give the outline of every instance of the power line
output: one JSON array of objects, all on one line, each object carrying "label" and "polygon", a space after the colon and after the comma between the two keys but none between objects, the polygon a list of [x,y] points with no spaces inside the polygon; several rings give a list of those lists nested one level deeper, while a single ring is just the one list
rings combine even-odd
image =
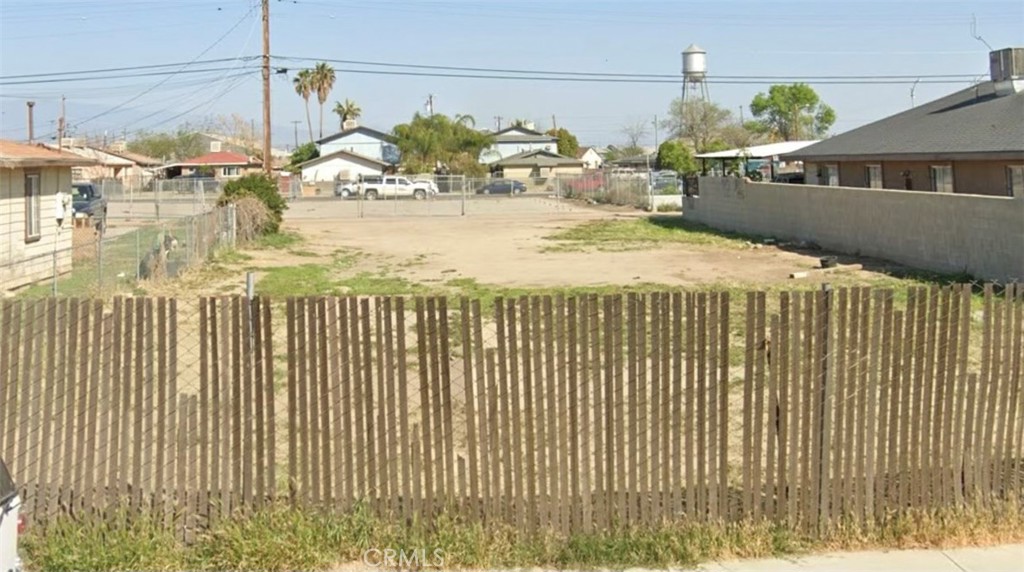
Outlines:
[{"label": "power line", "polygon": [[116,72],[148,70],[173,67],[178,67],[190,65],[204,65],[214,63],[218,63],[231,62],[240,60],[247,61],[257,59],[259,56],[244,56],[246,57],[223,58],[204,60],[198,60],[161,64],[156,64],[122,67],[72,71],[54,72],[0,76],[0,81],[15,79],[44,78],[49,77],[106,73]]},{"label": "power line", "polygon": [[[19,85],[32,85],[58,83],[91,81],[111,79],[121,79],[141,77],[155,77],[163,76],[172,77],[177,75],[227,71],[237,70],[237,67],[222,67],[218,68],[212,68],[188,70],[177,70],[142,73],[70,78],[34,80],[7,82],[0,82],[0,87]],[[129,103],[150,92],[157,87],[164,84],[161,82],[143,92],[137,96],[127,101],[123,105]]]},{"label": "power line", "polygon": [[[289,61],[321,61],[331,63],[378,67],[420,69],[471,72],[480,72],[494,74],[509,74],[552,75],[571,77],[645,78],[670,78],[681,82],[681,74],[655,74],[569,71],[561,70],[533,70],[523,69],[436,65],[354,60],[329,59],[287,56],[273,56],[277,59]],[[716,75],[714,79],[733,80],[844,80],[889,79],[968,79],[976,76],[976,74],[908,74],[904,75],[832,75],[810,76],[762,75]]]}]

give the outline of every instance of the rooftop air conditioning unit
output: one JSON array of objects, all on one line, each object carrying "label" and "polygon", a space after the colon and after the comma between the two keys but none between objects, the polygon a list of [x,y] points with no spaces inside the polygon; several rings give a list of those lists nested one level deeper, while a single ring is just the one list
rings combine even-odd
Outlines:
[{"label": "rooftop air conditioning unit", "polygon": [[1024,88],[1024,48],[1006,48],[1001,50],[990,52],[990,76],[995,85],[996,94],[1000,96],[1021,92]]}]

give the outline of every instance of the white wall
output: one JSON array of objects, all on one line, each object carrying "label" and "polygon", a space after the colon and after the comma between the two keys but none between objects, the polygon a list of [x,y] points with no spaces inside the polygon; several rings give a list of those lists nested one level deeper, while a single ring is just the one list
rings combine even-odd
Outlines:
[{"label": "white wall", "polygon": [[1015,198],[807,185],[752,183],[736,178],[702,177],[699,183],[700,197],[684,197],[684,217],[716,228],[783,239],[812,241],[826,249],[889,260],[912,267],[942,273],[967,273],[977,278],[1004,282],[1024,280],[1024,197]]},{"label": "white wall", "polygon": [[21,169],[0,169],[0,290],[7,290],[48,278],[52,276],[55,246],[57,251],[58,272],[63,273],[71,270],[72,223],[70,218],[65,219],[63,228],[58,232],[55,220],[55,194],[59,188],[70,194],[72,177],[70,167],[38,169],[41,174],[41,237],[38,241],[25,243],[25,200],[24,193],[25,171]]},{"label": "white wall", "polygon": [[379,160],[384,160],[383,148],[387,143],[378,139],[365,134],[356,132],[345,136],[341,138],[321,145],[320,148],[320,155],[325,156],[340,151],[347,151]]},{"label": "white wall", "polygon": [[303,168],[302,173],[302,179],[304,183],[327,182],[336,180],[340,176],[340,180],[357,180],[359,176],[380,175],[382,171],[379,166],[361,163],[342,157],[337,157]]}]

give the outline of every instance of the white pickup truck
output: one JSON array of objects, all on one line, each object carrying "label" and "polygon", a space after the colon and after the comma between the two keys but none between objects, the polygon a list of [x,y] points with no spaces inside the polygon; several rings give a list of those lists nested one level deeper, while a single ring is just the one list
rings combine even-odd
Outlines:
[{"label": "white pickup truck", "polygon": [[360,193],[365,200],[375,200],[379,198],[413,198],[417,200],[422,200],[436,193],[434,186],[427,181],[410,181],[407,177],[397,176],[376,177],[366,178],[358,185]]}]

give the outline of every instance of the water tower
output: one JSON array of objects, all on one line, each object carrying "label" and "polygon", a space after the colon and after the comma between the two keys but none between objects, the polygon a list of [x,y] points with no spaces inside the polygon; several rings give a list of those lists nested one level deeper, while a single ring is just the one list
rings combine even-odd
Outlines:
[{"label": "water tower", "polygon": [[682,70],[683,76],[682,99],[683,103],[693,100],[710,101],[706,78],[707,72],[707,52],[695,44],[692,44],[682,52]]}]

